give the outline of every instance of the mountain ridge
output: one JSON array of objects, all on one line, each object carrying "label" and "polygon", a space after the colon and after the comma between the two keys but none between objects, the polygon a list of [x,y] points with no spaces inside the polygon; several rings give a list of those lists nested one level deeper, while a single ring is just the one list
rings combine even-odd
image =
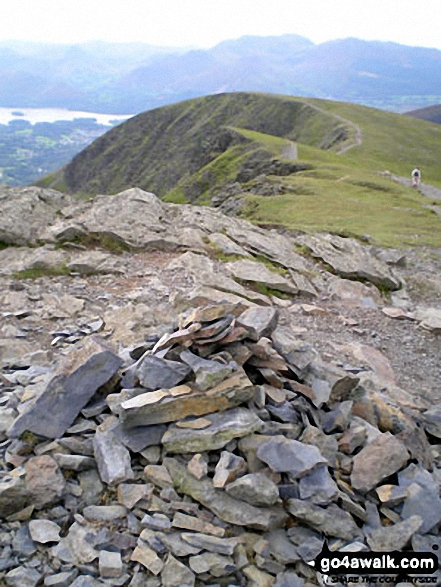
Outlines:
[{"label": "mountain ridge", "polygon": [[[222,42],[208,49],[181,49],[138,44],[87,43],[73,46],[39,46],[19,43],[0,43],[0,76],[15,74],[8,84],[0,89],[0,105],[8,107],[55,107],[116,113],[138,112],[195,97],[224,91],[258,91],[350,101],[396,111],[407,111],[441,102],[441,50],[413,47],[390,42],[371,41],[349,38],[318,44],[298,35],[283,35],[279,37],[264,37],[248,36]],[[75,80],[72,94],[47,93],[47,86],[56,88],[58,84],[71,83]],[[28,77],[38,72],[34,79]]]}]

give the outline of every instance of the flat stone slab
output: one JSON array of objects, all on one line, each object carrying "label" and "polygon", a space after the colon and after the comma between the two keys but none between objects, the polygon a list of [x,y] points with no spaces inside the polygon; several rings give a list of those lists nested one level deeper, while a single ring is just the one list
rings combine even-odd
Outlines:
[{"label": "flat stone slab", "polygon": [[[211,389],[205,392],[187,386],[188,392],[176,394],[173,389],[169,390],[161,390],[161,394],[155,391],[139,395],[122,403],[120,407],[120,419],[125,429],[126,428],[180,421],[189,416],[199,416],[232,408],[251,399],[254,393],[255,388],[241,368],[233,376],[226,379]],[[156,396],[151,395],[155,392]]]},{"label": "flat stone slab", "polygon": [[260,508],[235,499],[228,495],[224,491],[215,489],[212,484],[211,480],[198,480],[189,473],[184,465],[180,464],[176,459],[166,458],[164,462],[172,478],[175,489],[179,492],[190,496],[210,510],[221,519],[229,523],[241,526],[245,526],[259,530],[268,530],[283,526],[287,518],[287,514],[280,508],[274,506],[270,508]]},{"label": "flat stone slab", "polygon": [[72,424],[75,419],[100,387],[106,383],[115,375],[122,364],[122,360],[114,353],[104,341],[89,338],[70,353],[60,365],[44,392],[21,414],[17,418],[8,432],[9,436],[18,437],[26,430],[48,438],[60,438]]},{"label": "flat stone slab", "polygon": [[346,540],[350,540],[360,534],[360,530],[351,515],[332,503],[326,509],[303,500],[297,499],[288,499],[288,511],[298,520],[318,531],[323,533],[327,536],[333,536]]},{"label": "flat stone slab", "polygon": [[257,450],[257,454],[258,458],[267,464],[273,471],[280,472],[289,472],[293,477],[298,478],[303,476],[322,464],[327,464],[327,460],[322,455],[317,447],[294,440],[288,439],[282,436],[276,436],[270,440],[261,444]]},{"label": "flat stone slab", "polygon": [[354,489],[363,493],[366,493],[377,486],[382,480],[396,472],[404,466],[409,458],[409,454],[404,445],[395,437],[389,433],[384,433],[379,435],[369,444],[362,449],[353,459],[353,467],[351,475],[351,483]]},{"label": "flat stone slab", "polygon": [[414,534],[418,532],[424,522],[420,516],[415,515],[402,522],[399,523],[392,526],[384,527],[374,530],[371,534],[367,536],[367,541],[371,549],[378,552],[383,552],[403,549],[411,540]]},{"label": "flat stone slab", "polygon": [[174,453],[189,453],[193,452],[198,453],[211,450],[216,450],[223,447],[234,438],[240,438],[256,431],[260,430],[263,424],[261,420],[252,411],[242,408],[237,408],[223,412],[215,413],[206,417],[211,421],[211,425],[206,428],[197,430],[171,425],[163,436],[162,443],[167,452]]}]

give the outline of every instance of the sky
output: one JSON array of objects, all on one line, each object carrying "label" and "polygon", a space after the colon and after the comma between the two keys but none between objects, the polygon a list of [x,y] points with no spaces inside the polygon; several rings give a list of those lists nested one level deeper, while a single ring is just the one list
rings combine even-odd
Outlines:
[{"label": "sky", "polygon": [[246,35],[264,36],[290,34],[302,35],[316,43],[349,37],[371,40],[391,41],[407,45],[441,49],[441,0],[0,0],[0,40],[25,40],[55,43],[78,43],[90,40],[104,40],[114,42],[145,42],[153,45],[183,47],[210,47],[226,39],[234,39]]}]

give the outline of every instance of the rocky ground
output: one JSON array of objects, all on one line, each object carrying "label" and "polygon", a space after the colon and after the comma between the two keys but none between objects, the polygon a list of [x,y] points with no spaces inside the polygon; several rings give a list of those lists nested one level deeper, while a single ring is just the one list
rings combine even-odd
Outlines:
[{"label": "rocky ground", "polygon": [[152,195],[136,189],[81,204],[50,190],[26,188],[0,193],[0,240],[9,246],[0,251],[0,440],[0,514],[3,518],[0,540],[0,581],[9,586],[43,585],[277,585],[314,585],[323,578],[305,564],[318,554],[326,537],[334,549],[388,550],[400,534],[400,548],[426,549],[437,537],[440,519],[441,289],[441,251],[387,251],[330,235],[289,235],[260,229],[210,209],[164,205]]}]

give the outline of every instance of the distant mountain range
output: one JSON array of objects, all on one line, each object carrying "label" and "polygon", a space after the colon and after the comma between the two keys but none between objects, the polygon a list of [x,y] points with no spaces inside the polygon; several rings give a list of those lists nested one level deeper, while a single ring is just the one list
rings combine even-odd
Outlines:
[{"label": "distant mountain range", "polygon": [[418,109],[441,103],[441,51],[383,42],[364,41],[352,38],[317,44],[297,35],[285,35],[278,37],[258,37],[250,36],[223,42],[210,49],[179,49],[140,44],[116,44],[101,42],[91,42],[78,45],[51,45],[17,42],[0,42],[0,107],[56,107],[112,113],[135,113],[187,99],[221,92],[254,91],[346,101],[402,112]]}]

